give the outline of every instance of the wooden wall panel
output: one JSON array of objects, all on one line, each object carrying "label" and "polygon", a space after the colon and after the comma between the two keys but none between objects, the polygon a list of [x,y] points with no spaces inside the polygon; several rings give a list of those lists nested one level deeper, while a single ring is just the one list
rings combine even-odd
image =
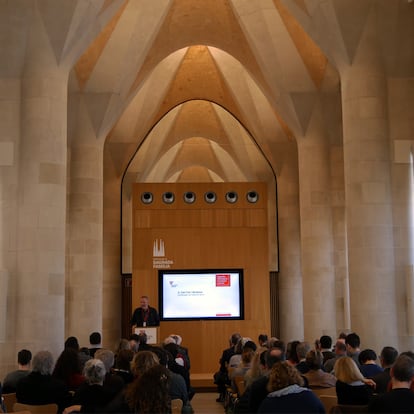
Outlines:
[{"label": "wooden wall panel", "polygon": [[[192,373],[212,373],[218,369],[218,360],[223,349],[227,347],[229,336],[236,331],[257,341],[259,333],[270,333],[270,297],[268,259],[267,190],[265,183],[185,183],[148,183],[133,185],[133,265],[132,288],[132,308],[139,306],[139,297],[144,294],[148,295],[153,306],[158,307],[158,269],[154,268],[153,248],[155,240],[163,240],[165,247],[165,258],[171,261],[171,269],[212,268],[244,268],[245,320],[233,321],[162,322],[160,328],[161,340],[173,332],[183,336],[183,345],[189,348],[192,364]],[[224,199],[227,191],[236,191],[239,197],[237,203],[231,204]],[[204,201],[204,194],[208,191],[214,191],[217,195],[217,201],[213,204],[209,204]],[[175,194],[175,202],[169,205],[162,202],[162,194],[168,191]],[[183,195],[187,190],[196,193],[196,202],[189,204],[184,202]],[[151,192],[153,196],[153,204],[143,204],[140,197],[143,192]],[[257,203],[249,203],[245,195],[252,190],[260,194]]]}]

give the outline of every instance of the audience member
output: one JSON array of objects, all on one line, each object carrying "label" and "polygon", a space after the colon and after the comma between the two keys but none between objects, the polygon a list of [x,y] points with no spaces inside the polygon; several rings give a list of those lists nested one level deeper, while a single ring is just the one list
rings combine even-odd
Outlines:
[{"label": "audience member", "polygon": [[323,356],[323,364],[328,360],[334,358],[335,358],[335,354],[332,350],[332,339],[331,337],[327,335],[322,335],[324,336],[321,336],[319,341],[320,343],[320,350]]},{"label": "audience member", "polygon": [[370,402],[369,407],[369,412],[388,413],[412,413],[414,405],[414,392],[410,390],[414,375],[414,360],[406,355],[400,355],[396,360],[391,370],[391,380],[392,388],[390,392],[379,395]]},{"label": "audience member", "polygon": [[56,403],[61,411],[66,407],[69,401],[69,392],[63,381],[52,377],[52,373],[54,362],[52,355],[49,351],[39,351],[34,355],[32,363],[32,371],[25,377],[19,380],[16,387],[16,397],[18,402],[33,405],[41,405],[45,404]]},{"label": "audience member", "polygon": [[255,354],[256,349],[256,345],[251,341],[247,341],[243,348],[241,361],[238,367],[234,368],[231,373],[230,377],[234,391],[237,391],[237,387],[234,381],[235,377],[240,376],[244,377],[247,372],[251,367],[253,358]]},{"label": "audience member", "polygon": [[235,351],[235,346],[238,342],[241,337],[240,333],[233,333],[229,340],[229,347],[222,351],[222,355],[219,361],[220,366],[219,370],[214,375],[214,382],[217,386],[217,390],[219,394],[218,398],[215,400],[218,402],[224,402],[225,394],[227,385],[230,385],[230,380],[228,376],[228,368],[230,358],[234,355]]},{"label": "audience member", "polygon": [[125,384],[123,380],[120,376],[115,375],[112,371],[114,364],[114,354],[112,351],[105,349],[100,349],[95,352],[95,358],[101,360],[105,367],[105,378],[103,383],[103,387],[105,392],[113,397],[116,395],[124,388]]},{"label": "audience member", "polygon": [[267,389],[269,393],[259,406],[258,413],[325,413],[324,407],[319,399],[313,392],[308,389],[303,387],[303,379],[300,374],[296,369],[285,362],[277,362],[272,368],[269,378]]},{"label": "audience member", "polygon": [[259,334],[258,339],[258,349],[260,352],[263,348],[267,349],[268,347],[268,335],[266,334]]},{"label": "audience member", "polygon": [[[170,369],[170,373],[171,379],[169,392],[171,399],[175,399],[180,398],[183,402],[183,407],[190,407],[190,403],[188,398],[188,394],[185,382],[182,376],[173,372]],[[157,355],[160,364],[168,369],[168,360],[169,354],[166,350],[159,347],[153,347],[152,352]]]},{"label": "audience member", "polygon": [[131,412],[142,414],[170,414],[171,399],[169,394],[170,378],[170,371],[165,367],[158,364],[146,370],[145,375],[140,377],[133,383],[134,387],[128,388],[126,396]]},{"label": "audience member", "polygon": [[342,357],[347,355],[346,354],[346,346],[344,342],[338,340],[335,345],[334,350],[335,354],[335,358],[328,359],[325,363],[324,366],[324,370],[329,373],[334,374],[333,369],[334,371],[334,366],[337,360]]},{"label": "audience member", "polygon": [[324,388],[335,387],[336,383],[336,379],[333,375],[322,370],[323,356],[321,352],[317,350],[310,350],[306,356],[306,363],[309,367],[309,371],[302,375],[307,379],[309,388]]},{"label": "audience member", "polygon": [[71,348],[65,348],[62,352],[58,358],[52,374],[54,377],[64,382],[67,387],[70,391],[74,391],[86,380],[82,373],[81,365],[78,353],[75,349]]},{"label": "audience member", "polygon": [[148,339],[147,334],[144,332],[140,332],[138,335],[138,351],[151,350],[151,345],[150,345],[147,343]]},{"label": "audience member", "polygon": [[376,384],[371,381],[364,378],[355,362],[351,357],[345,356],[345,357],[338,359],[335,364],[334,369],[335,375],[337,379],[336,386],[336,391],[338,400],[338,404],[349,405],[367,405],[373,394],[373,387]]},{"label": "audience member", "polygon": [[248,389],[254,381],[262,376],[265,372],[266,363],[265,360],[266,353],[268,349],[264,347],[258,349],[254,355],[252,360],[251,367],[244,376],[245,380],[245,385]]},{"label": "audience member", "polygon": [[[81,373],[87,360],[91,359],[90,353],[88,348],[80,348],[79,343],[77,338],[73,336],[66,338],[64,349],[69,348],[73,349],[78,353],[79,361],[80,359],[80,363]],[[84,351],[86,350],[87,352]]]},{"label": "audience member", "polygon": [[360,351],[360,337],[355,333],[351,333],[347,335],[345,339],[345,343],[347,348],[347,355],[352,358],[359,368],[360,366],[359,359],[358,359]]},{"label": "audience member", "polygon": [[134,353],[138,352],[139,348],[140,340],[139,335],[135,333],[134,333],[130,335],[129,340],[130,348]]},{"label": "audience member", "polygon": [[101,334],[98,332],[94,332],[90,334],[89,341],[90,342],[89,353],[92,358],[96,357],[95,356],[96,351],[102,348],[101,341],[102,341]]},{"label": "audience member", "polygon": [[306,362],[306,357],[307,353],[311,350],[311,345],[307,342],[302,342],[297,345],[296,350],[299,362],[297,363],[295,367],[301,374],[305,374],[309,371],[309,367]]},{"label": "audience member", "polygon": [[91,359],[86,362],[83,373],[86,379],[85,383],[81,385],[74,395],[73,400],[73,405],[65,409],[64,414],[68,414],[72,412],[93,413],[104,412],[104,407],[110,402],[113,397],[112,393],[108,392],[103,385],[105,379],[106,371],[104,363],[99,359]]},{"label": "audience member", "polygon": [[229,363],[227,369],[230,371],[235,368],[240,365],[244,341],[245,342],[248,340],[244,338],[240,338],[236,345],[235,344],[234,352],[229,361]]},{"label": "audience member", "polygon": [[18,381],[22,378],[26,377],[30,372],[30,367],[31,363],[32,355],[30,351],[25,349],[23,349],[18,352],[17,357],[18,369],[7,374],[3,382],[3,393],[12,393],[16,392],[16,386]]},{"label": "audience member", "polygon": [[378,374],[384,370],[376,363],[377,355],[374,350],[370,349],[366,349],[361,351],[358,358],[360,365],[360,370],[365,378],[371,378]]},{"label": "audience member", "polygon": [[286,357],[287,363],[291,365],[292,366],[296,366],[299,362],[298,356],[297,353],[297,347],[300,343],[300,341],[296,340],[291,342],[290,341],[287,345],[286,352]]},{"label": "audience member", "polygon": [[266,363],[263,376],[259,378],[251,384],[251,386],[245,393],[248,400],[248,404],[249,412],[256,413],[261,403],[268,394],[267,388],[267,384],[269,380],[270,372],[272,368],[277,362],[284,361],[285,357],[283,350],[279,348],[271,348],[264,353],[265,363]]},{"label": "audience member", "polygon": [[128,384],[132,382],[134,378],[134,376],[131,371],[131,363],[134,356],[134,352],[130,349],[121,349],[118,353],[116,359],[114,369],[112,370],[114,375],[121,377],[124,382],[124,384]]},{"label": "audience member", "polygon": [[379,373],[372,378],[376,384],[375,393],[381,394],[387,392],[387,387],[391,380],[390,371],[391,368],[398,356],[398,351],[394,348],[390,346],[387,346],[382,349],[380,356],[380,362],[384,372]]}]

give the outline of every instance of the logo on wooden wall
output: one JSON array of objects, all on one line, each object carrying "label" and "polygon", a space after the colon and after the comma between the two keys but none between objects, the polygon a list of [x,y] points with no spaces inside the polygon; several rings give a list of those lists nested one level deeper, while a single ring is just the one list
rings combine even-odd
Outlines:
[{"label": "logo on wooden wall", "polygon": [[174,262],[166,257],[165,250],[165,243],[163,239],[155,239],[153,243],[153,268],[159,269],[163,269],[170,268],[171,266]]}]

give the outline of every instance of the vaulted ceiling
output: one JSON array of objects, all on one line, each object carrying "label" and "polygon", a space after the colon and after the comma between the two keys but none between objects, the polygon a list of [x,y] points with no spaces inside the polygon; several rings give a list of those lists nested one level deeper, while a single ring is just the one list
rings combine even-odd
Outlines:
[{"label": "vaulted ceiling", "polygon": [[[322,134],[328,145],[342,145],[341,96],[340,73],[352,63],[359,50],[361,37],[370,25],[376,27],[378,49],[386,72],[391,76],[406,76],[414,72],[410,56],[414,35],[411,3],[407,0],[161,0],[151,2],[138,0],[103,0],[89,5],[89,13],[95,13],[101,25],[89,46],[81,53],[72,70],[69,81],[69,95],[78,97],[73,105],[83,104],[96,137],[105,140],[106,166],[130,181],[215,181],[274,180],[297,152],[297,142],[306,136],[312,119],[321,118]],[[82,25],[73,23],[86,3],[70,1],[66,3],[67,26],[73,31]],[[44,24],[51,30],[59,30],[46,18]],[[57,51],[66,49],[57,43],[59,39],[52,36]],[[66,42],[76,34],[68,32]]]}]

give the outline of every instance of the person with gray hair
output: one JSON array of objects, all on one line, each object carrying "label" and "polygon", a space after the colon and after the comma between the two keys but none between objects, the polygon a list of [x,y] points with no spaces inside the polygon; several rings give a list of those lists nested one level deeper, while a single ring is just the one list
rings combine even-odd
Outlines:
[{"label": "person with gray hair", "polygon": [[74,412],[90,413],[103,412],[106,405],[111,401],[113,396],[103,386],[106,373],[105,365],[101,360],[96,358],[86,361],[83,373],[86,380],[75,393],[73,397],[73,404],[64,410],[64,414],[68,414]]},{"label": "person with gray hair", "polygon": [[106,392],[114,397],[116,395],[125,387],[125,383],[123,379],[119,376],[115,375],[112,370],[114,366],[115,357],[113,352],[107,349],[98,349],[95,354],[95,358],[101,360],[105,367],[106,372],[104,381],[103,386]]},{"label": "person with gray hair", "polygon": [[306,362],[306,357],[307,353],[311,350],[311,345],[307,342],[301,342],[301,343],[297,345],[296,350],[299,362],[295,367],[301,374],[305,374],[309,371],[309,367],[307,363]]},{"label": "person with gray hair", "polygon": [[51,375],[54,367],[54,360],[52,354],[48,351],[40,351],[34,355],[32,363],[32,372],[17,383],[16,390],[16,396],[17,402],[34,405],[39,405],[55,403],[59,406],[59,412],[66,406],[69,401],[70,397],[67,387],[61,380],[55,378]]}]

